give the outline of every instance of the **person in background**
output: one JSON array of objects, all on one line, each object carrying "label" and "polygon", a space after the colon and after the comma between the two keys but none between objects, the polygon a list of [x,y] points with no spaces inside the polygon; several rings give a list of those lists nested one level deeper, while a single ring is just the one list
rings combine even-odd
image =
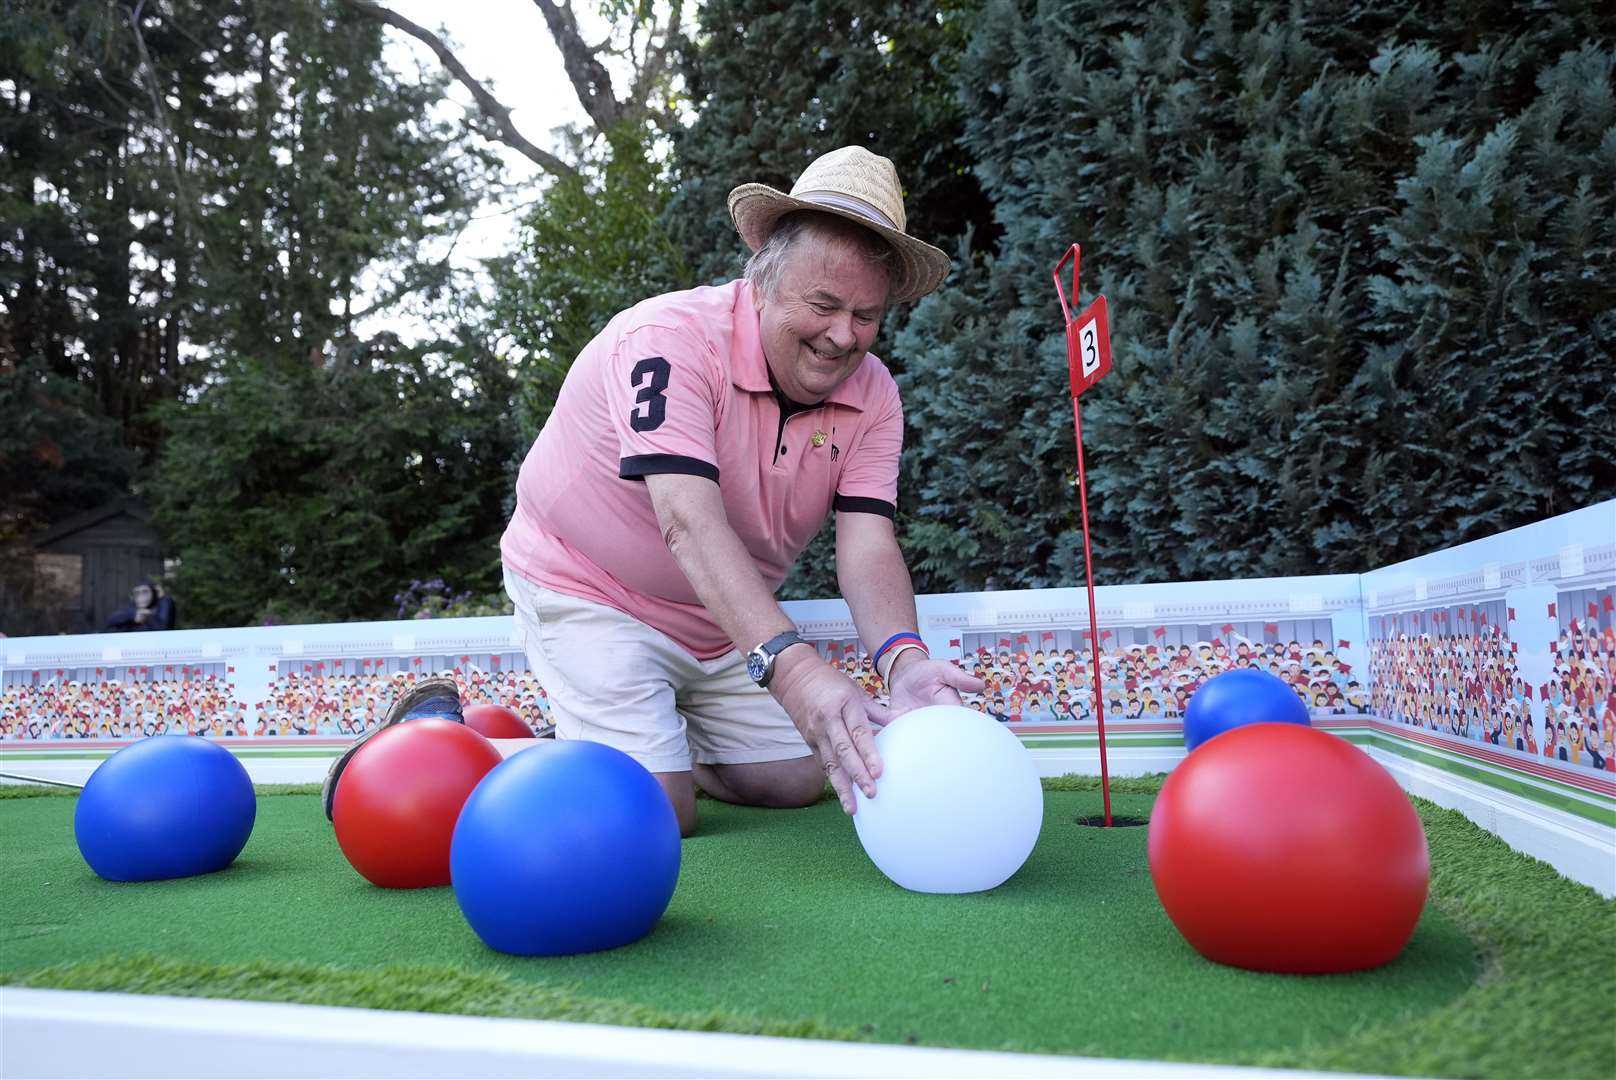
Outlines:
[{"label": "person in background", "polygon": [[115,613],[109,618],[106,629],[114,631],[159,631],[175,629],[177,610],[173,599],[165,595],[160,585],[148,579],[133,587],[131,591],[131,604]]}]

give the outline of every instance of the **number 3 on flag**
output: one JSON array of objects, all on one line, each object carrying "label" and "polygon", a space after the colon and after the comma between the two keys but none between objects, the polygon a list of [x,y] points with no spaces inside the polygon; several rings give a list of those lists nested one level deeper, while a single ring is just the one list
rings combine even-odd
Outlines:
[{"label": "number 3 on flag", "polygon": [[1110,371],[1112,363],[1106,298],[1101,294],[1067,326],[1067,343],[1072,397],[1077,397]]}]

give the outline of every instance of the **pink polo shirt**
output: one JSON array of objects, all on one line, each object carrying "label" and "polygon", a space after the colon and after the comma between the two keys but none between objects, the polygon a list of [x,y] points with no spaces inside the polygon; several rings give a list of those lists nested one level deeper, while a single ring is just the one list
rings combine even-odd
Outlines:
[{"label": "pink polo shirt", "polygon": [[820,405],[785,416],[770,382],[749,282],[738,281],[650,298],[615,317],[572,364],[551,415],[523,463],[517,485],[517,509],[500,543],[504,564],[542,587],[616,608],[663,632],[699,659],[712,659],[735,647],[705,610],[662,539],[643,477],[661,472],[700,475],[718,482],[728,519],[769,588],[774,590],[832,511],[880,513],[893,518],[902,435],[902,410],[895,382],[874,353]]}]

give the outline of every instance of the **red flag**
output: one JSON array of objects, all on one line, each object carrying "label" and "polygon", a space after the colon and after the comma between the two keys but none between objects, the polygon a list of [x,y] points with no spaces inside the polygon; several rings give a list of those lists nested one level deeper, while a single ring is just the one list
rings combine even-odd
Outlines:
[{"label": "red flag", "polygon": [[1016,636],[1016,644],[1026,644],[1030,641],[1028,635],[1025,634],[1021,634]]},{"label": "red flag", "polygon": [[949,639],[949,647],[961,647],[961,639]]},{"label": "red flag", "polygon": [[274,672],[277,670],[276,664],[272,663],[267,665],[269,671]]},{"label": "red flag", "polygon": [[421,657],[413,657],[412,660],[412,664],[416,666],[420,666],[423,662]]},{"label": "red flag", "polygon": [[844,643],[842,647],[842,651],[844,654],[856,654],[857,648],[855,643]]},{"label": "red flag", "polygon": [[227,666],[227,673],[231,674],[235,673],[235,666]]},{"label": "red flag", "polygon": [[1338,640],[1338,649],[1343,649],[1350,648],[1350,641],[1346,640]]},{"label": "red flag", "polygon": [[1352,671],[1352,665],[1345,663],[1338,663],[1336,668],[1344,674],[1350,675]]},{"label": "red flag", "polygon": [[1519,649],[1519,643],[1511,641],[1511,653],[1518,653]]},{"label": "red flag", "polygon": [[1088,639],[1092,637],[1091,631],[1085,629],[1079,631],[1081,638]]},{"label": "red flag", "polygon": [[166,673],[172,673],[174,669],[172,665],[167,665],[164,669]]},{"label": "red flag", "polygon": [[324,670],[325,666],[324,662],[316,662],[314,666],[315,670]]},{"label": "red flag", "polygon": [[40,675],[40,671],[33,671],[31,676],[35,679],[38,679]]},{"label": "red flag", "polygon": [[1041,640],[1053,640],[1055,636],[1054,632],[1045,630],[1047,631],[1042,632]]},{"label": "red flag", "polygon": [[1507,620],[1512,622],[1517,620],[1516,610],[1512,607],[1508,607],[1507,610]]},{"label": "red flag", "polygon": [[1225,623],[1219,628],[1223,634],[1232,634],[1234,628],[1233,624]]},{"label": "red flag", "polygon": [[1113,636],[1113,632],[1110,630],[1103,630],[1100,636],[1102,642],[1107,639]]},{"label": "red flag", "polygon": [[1211,641],[1211,645],[1215,648],[1221,647],[1223,646],[1223,642],[1221,638],[1215,638]]},{"label": "red flag", "polygon": [[96,676],[101,676],[104,674],[104,670],[101,668],[96,668]]},{"label": "red flag", "polygon": [[1009,638],[1000,638],[998,641],[998,646],[1007,648],[1012,644]]},{"label": "red flag", "polygon": [[1540,697],[1544,700],[1548,700],[1549,695],[1548,690],[1548,684],[1546,683],[1540,686],[1539,691]]},{"label": "red flag", "polygon": [[1265,623],[1263,628],[1266,633],[1278,634],[1279,629],[1277,623]]},{"label": "red flag", "polygon": [[462,663],[469,663],[469,655],[462,655],[460,659]]},{"label": "red flag", "polygon": [[1483,626],[1488,625],[1488,619],[1485,611],[1478,611],[1479,621]]},{"label": "red flag", "polygon": [[499,666],[502,661],[500,656],[496,655],[492,655],[489,660],[493,666]]},{"label": "red flag", "polygon": [[1606,612],[1616,611],[1616,596],[1607,593],[1602,600],[1602,607]]},{"label": "red flag", "polygon": [[306,662],[303,666],[303,672],[311,672],[311,665]]},{"label": "red flag", "polygon": [[1158,626],[1153,631],[1153,635],[1158,638],[1164,637],[1166,633],[1166,630],[1165,626]]},{"label": "red flag", "polygon": [[1548,617],[1553,618],[1557,617],[1557,608],[1556,604],[1551,602],[1547,606],[1547,613]]},{"label": "red flag", "polygon": [[1526,697],[1530,700],[1534,698],[1534,688],[1528,683],[1524,688]]},{"label": "red flag", "polygon": [[1595,602],[1590,601],[1587,606],[1588,610],[1588,617],[1591,619],[1598,619],[1598,607]]}]

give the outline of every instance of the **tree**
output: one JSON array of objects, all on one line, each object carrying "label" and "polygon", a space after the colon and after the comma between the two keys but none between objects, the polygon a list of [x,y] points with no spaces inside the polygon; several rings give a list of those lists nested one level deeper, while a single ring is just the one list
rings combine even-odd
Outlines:
[{"label": "tree", "polygon": [[1111,299],[1116,370],[1084,400],[1098,577],[1140,581],[1362,570],[1559,512],[1616,492],[1616,468],[1588,442],[1587,417],[1616,413],[1610,358],[1616,345],[1616,207],[1610,194],[1612,17],[1593,3],[1455,9],[1432,3],[1395,11],[1342,0],[1299,8],[1289,4],[990,4],[975,24],[957,79],[967,120],[965,138],[1004,234],[952,291],[920,304],[898,346],[910,359],[901,381],[915,438],[905,465],[921,486],[924,526],[911,531],[911,554],[928,589],[980,586],[990,575],[1026,587],[1081,581],[1064,351],[1049,269],[1073,239],[1084,244],[1085,301],[1102,289]]},{"label": "tree", "polygon": [[[375,353],[353,333],[356,321],[410,297],[440,298],[450,281],[447,269],[417,253],[460,229],[495,174],[491,155],[470,146],[459,128],[430,115],[446,80],[405,81],[381,63],[381,27],[329,0],[153,0],[91,5],[25,0],[0,14],[5,68],[0,73],[0,290],[0,378],[6,379],[4,426],[16,433],[49,430],[69,410],[83,410],[86,434],[63,460],[95,447],[96,465],[63,484],[49,469],[25,476],[18,501],[28,514],[9,521],[16,559],[28,559],[27,534],[116,491],[134,489],[187,403],[229,375],[241,359],[300,371],[335,358]],[[9,453],[1,469],[38,458],[40,446],[63,444],[55,436]],[[101,417],[114,424],[116,444],[99,443]]]},{"label": "tree", "polygon": [[510,482],[504,467],[520,449],[506,417],[514,397],[514,384],[505,361],[474,339],[409,347],[384,338],[322,367],[236,359],[191,404],[167,406],[168,441],[148,483],[148,496],[180,568],[173,588],[184,598],[187,623],[226,626],[271,618],[281,621],[329,621],[392,617],[399,588],[410,579],[445,579],[458,590],[488,593],[500,588],[498,538],[504,526]]}]

